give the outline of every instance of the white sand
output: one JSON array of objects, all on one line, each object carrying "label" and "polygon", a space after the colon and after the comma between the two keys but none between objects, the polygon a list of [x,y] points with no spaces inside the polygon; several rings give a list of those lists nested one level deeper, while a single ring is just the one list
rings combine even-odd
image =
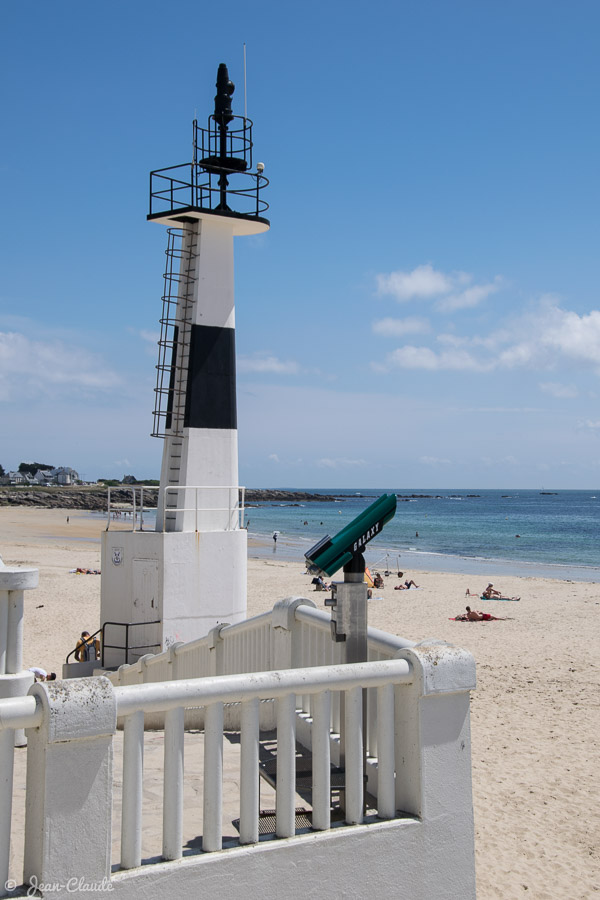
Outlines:
[{"label": "white sand", "polygon": [[[600,585],[533,578],[488,577],[508,595],[521,595],[520,603],[479,601],[478,608],[509,620],[486,623],[458,623],[448,619],[465,609],[465,589],[480,590],[486,580],[469,576],[412,571],[406,574],[420,584],[420,590],[395,591],[396,578],[386,579],[385,589],[376,592],[369,606],[369,622],[374,626],[417,641],[429,637],[447,640],[471,651],[477,660],[478,688],[472,695],[472,747],[478,899],[530,897],[536,900],[580,900],[600,896],[600,774],[599,757]],[[100,626],[100,577],[67,574],[74,567],[101,568],[99,535],[105,523],[72,511],[0,508],[0,554],[6,564],[31,565],[40,569],[40,588],[26,593],[25,665],[40,665],[60,674],[62,662],[83,628],[91,632]],[[276,557],[266,560],[249,559],[248,615],[269,610],[277,599],[290,595],[307,596],[322,608],[325,594],[315,593],[301,563],[279,562]]]}]

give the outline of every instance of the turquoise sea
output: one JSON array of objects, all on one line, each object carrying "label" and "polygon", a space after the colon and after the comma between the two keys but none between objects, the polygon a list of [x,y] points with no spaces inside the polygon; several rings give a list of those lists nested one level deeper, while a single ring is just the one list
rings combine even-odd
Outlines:
[{"label": "turquoise sea", "polygon": [[[305,488],[312,492],[335,495],[338,500],[295,504],[264,502],[246,508],[251,557],[275,556],[302,562],[305,551],[327,533],[332,536],[383,493],[397,493],[398,503],[396,515],[367,547],[366,558],[369,565],[392,570],[426,569],[480,575],[506,574],[540,576],[571,580],[600,582],[600,490],[543,492],[539,490],[494,490],[372,489],[333,490]],[[276,546],[272,539],[273,531],[279,532]]]}]

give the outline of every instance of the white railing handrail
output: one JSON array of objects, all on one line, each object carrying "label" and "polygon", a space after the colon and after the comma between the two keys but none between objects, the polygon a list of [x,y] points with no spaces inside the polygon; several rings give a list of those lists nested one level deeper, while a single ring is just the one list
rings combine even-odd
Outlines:
[{"label": "white railing handrail", "polygon": [[[165,500],[168,493],[184,490],[195,490],[195,507],[177,507],[165,508],[165,513],[195,512],[196,520],[199,512],[225,512],[238,514],[240,527],[242,527],[245,513],[245,487],[237,485],[169,485],[164,488]],[[138,511],[140,515],[139,530],[143,530],[143,515],[145,511],[154,510],[155,507],[144,507],[144,490],[160,491],[158,485],[128,484],[123,484],[116,486],[108,487],[107,510],[107,526],[106,530],[110,530],[111,516],[112,512],[123,512],[122,506],[116,507],[111,502],[111,491],[131,491],[131,507],[125,511],[132,513],[132,531],[136,531],[137,517]],[[225,507],[198,507],[198,490],[219,490],[236,491],[237,501]],[[136,493],[139,489],[139,502],[136,501]]]},{"label": "white railing handrail", "polygon": [[[390,634],[370,626],[367,630],[368,648],[370,654],[380,654],[385,657],[393,658],[399,650],[415,646],[415,642]],[[211,632],[210,634],[155,655],[149,654],[145,657],[145,666],[152,668],[164,662],[172,662],[174,657],[178,659],[188,658],[198,651],[212,648],[214,639]],[[273,611],[268,611],[238,623],[221,625],[219,629],[219,638],[223,645],[248,633],[257,632],[272,621]],[[294,610],[294,620],[325,635],[330,634],[330,614],[305,603],[296,606]],[[113,684],[119,684],[119,672],[128,667],[123,665],[114,675],[108,675]],[[209,675],[209,672],[196,672],[196,676]],[[139,661],[131,664],[132,667],[139,666]]]},{"label": "white railing handrail", "polygon": [[228,635],[239,635],[260,627],[272,618],[272,612],[269,611],[234,624],[226,624],[221,628],[220,633],[221,638],[225,639]]},{"label": "white railing handrail", "polygon": [[[372,651],[389,653],[393,655],[397,650],[415,646],[415,642],[399,637],[369,626],[367,630],[368,649]],[[330,629],[330,614],[326,612],[307,605],[298,605],[295,610],[295,616],[296,620],[310,625],[321,631],[329,633]]]},{"label": "white railing handrail", "polygon": [[43,716],[43,711],[41,705],[37,703],[35,697],[31,696],[24,696],[22,697],[0,699],[0,731],[7,729],[16,729],[37,727],[41,724]]},{"label": "white railing handrail", "polygon": [[[237,513],[239,526],[242,527],[245,513],[245,487],[237,485],[169,485],[164,488],[164,518],[167,514],[193,512],[196,518],[195,529],[198,530],[198,513],[203,512],[226,512],[230,515]],[[232,504],[231,498],[227,507],[198,507],[198,491],[209,491],[207,490],[230,491],[235,491],[237,500]],[[182,491],[195,491],[195,499],[194,506],[188,507],[167,507],[167,494]]]},{"label": "white railing handrail", "polygon": [[326,690],[346,691],[356,687],[380,687],[386,684],[412,683],[413,676],[411,664],[405,660],[386,660],[380,661],[246,674],[216,676],[203,679],[188,679],[115,687],[118,716],[126,716],[138,711],[149,712],[161,712],[179,707],[206,706],[216,703],[234,703],[255,700],[275,699],[292,693],[311,694]]}]

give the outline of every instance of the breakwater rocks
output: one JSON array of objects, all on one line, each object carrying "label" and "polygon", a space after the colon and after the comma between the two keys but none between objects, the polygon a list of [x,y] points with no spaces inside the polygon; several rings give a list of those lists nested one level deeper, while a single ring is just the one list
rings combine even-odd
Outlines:
[{"label": "breakwater rocks", "polygon": [[309,502],[322,502],[348,499],[347,497],[298,491],[246,489],[245,496],[245,504],[247,505],[258,502],[270,502],[276,505],[284,504],[289,505],[297,505]]},{"label": "breakwater rocks", "polygon": [[[0,488],[0,506],[19,506],[58,509],[76,509],[88,511],[107,511],[107,488],[101,487],[16,488]],[[245,493],[245,505],[260,502],[270,502],[274,504],[295,504],[342,499],[331,495],[295,491],[247,489]],[[131,489],[111,488],[111,505],[130,505],[132,500]],[[156,507],[159,489],[147,487],[144,491],[144,507]],[[139,491],[135,500],[139,503]]]},{"label": "breakwater rocks", "polygon": [[[14,488],[0,489],[0,506],[19,506],[54,509],[69,509],[91,511],[107,511],[107,488],[65,487],[56,488]],[[131,503],[132,495],[130,491],[113,488],[111,492],[111,504],[125,505]],[[157,490],[148,489],[144,494],[144,506],[156,506]]]}]

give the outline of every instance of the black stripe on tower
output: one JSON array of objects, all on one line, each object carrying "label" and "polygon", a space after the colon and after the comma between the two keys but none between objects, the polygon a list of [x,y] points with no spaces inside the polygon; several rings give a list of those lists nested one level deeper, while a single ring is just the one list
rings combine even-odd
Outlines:
[{"label": "black stripe on tower", "polygon": [[167,411],[165,423],[166,429],[170,429],[172,425],[172,416],[174,400],[175,382],[178,342],[178,326],[174,326],[173,341],[168,391],[167,400]]},{"label": "black stripe on tower", "polygon": [[193,325],[191,335],[184,426],[194,428],[237,429],[235,364],[235,330],[231,328]]}]

